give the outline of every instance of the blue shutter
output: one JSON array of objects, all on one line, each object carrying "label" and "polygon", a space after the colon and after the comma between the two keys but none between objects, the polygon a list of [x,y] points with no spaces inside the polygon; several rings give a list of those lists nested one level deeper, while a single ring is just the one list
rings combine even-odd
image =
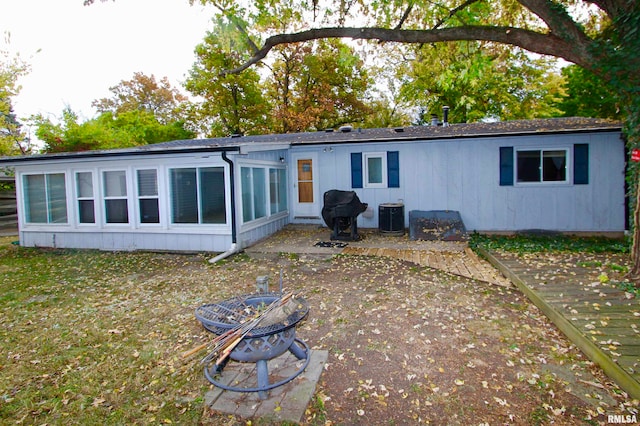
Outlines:
[{"label": "blue shutter", "polygon": [[514,147],[500,147],[500,186],[512,186],[514,183]]},{"label": "blue shutter", "polygon": [[583,185],[589,183],[589,144],[574,144],[574,185]]},{"label": "blue shutter", "polygon": [[388,188],[399,188],[400,186],[399,155],[399,151],[388,151],[387,154],[387,172]]},{"label": "blue shutter", "polygon": [[351,178],[352,188],[363,188],[363,181],[362,158],[362,153],[351,153]]}]

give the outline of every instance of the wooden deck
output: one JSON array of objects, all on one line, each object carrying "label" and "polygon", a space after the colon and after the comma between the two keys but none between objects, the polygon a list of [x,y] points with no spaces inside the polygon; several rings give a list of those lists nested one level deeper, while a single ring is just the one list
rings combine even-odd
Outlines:
[{"label": "wooden deck", "polygon": [[584,271],[579,268],[553,270],[544,280],[540,278],[541,270],[532,268],[519,261],[517,257],[508,257],[492,252],[481,253],[506,276],[540,309],[551,319],[558,328],[632,398],[640,400],[640,301],[612,285],[602,285],[592,279],[585,279]]}]

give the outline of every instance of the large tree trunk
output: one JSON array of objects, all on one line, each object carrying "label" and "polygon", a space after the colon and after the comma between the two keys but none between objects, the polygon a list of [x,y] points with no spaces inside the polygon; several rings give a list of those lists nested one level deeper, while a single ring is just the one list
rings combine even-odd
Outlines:
[{"label": "large tree trunk", "polygon": [[631,256],[632,266],[627,277],[635,283],[636,287],[640,287],[640,189],[640,183],[639,181],[635,191],[636,200],[633,217],[633,239],[631,251]]},{"label": "large tree trunk", "polygon": [[[636,287],[640,288],[640,162],[629,161],[627,169],[627,181],[630,187],[630,193],[635,196],[635,203],[633,211],[633,221],[631,225],[633,230],[633,238],[631,250],[631,259],[632,265],[627,277],[634,283]],[[636,84],[640,84],[637,72],[632,75],[637,78],[628,78],[628,80],[633,82],[630,89],[622,92],[626,97],[626,121],[624,131],[627,148],[630,154],[634,148],[640,148],[640,98],[636,93]]]}]

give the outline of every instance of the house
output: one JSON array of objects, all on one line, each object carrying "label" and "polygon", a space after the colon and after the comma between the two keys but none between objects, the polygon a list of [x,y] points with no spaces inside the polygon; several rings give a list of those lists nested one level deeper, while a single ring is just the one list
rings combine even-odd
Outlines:
[{"label": "house", "polygon": [[626,230],[625,183],[625,148],[620,123],[597,119],[571,118],[378,129],[354,129],[347,127],[334,131],[184,140],[123,149],[0,158],[0,166],[15,166],[18,200],[19,236],[21,245],[112,250],[173,250],[223,252],[223,256],[248,246],[291,223],[322,224],[321,214],[323,193],[331,189],[353,190],[371,209],[358,217],[358,227],[378,228],[378,205],[388,203],[402,203],[405,217],[413,210],[458,210],[468,230],[483,232],[510,232],[527,229],[618,234]]}]

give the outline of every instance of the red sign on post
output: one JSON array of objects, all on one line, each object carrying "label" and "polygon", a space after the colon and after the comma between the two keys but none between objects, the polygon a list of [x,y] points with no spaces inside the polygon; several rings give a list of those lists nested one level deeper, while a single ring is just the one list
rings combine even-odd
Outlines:
[{"label": "red sign on post", "polygon": [[633,148],[631,154],[631,160],[635,162],[640,162],[640,149],[636,148]]}]

